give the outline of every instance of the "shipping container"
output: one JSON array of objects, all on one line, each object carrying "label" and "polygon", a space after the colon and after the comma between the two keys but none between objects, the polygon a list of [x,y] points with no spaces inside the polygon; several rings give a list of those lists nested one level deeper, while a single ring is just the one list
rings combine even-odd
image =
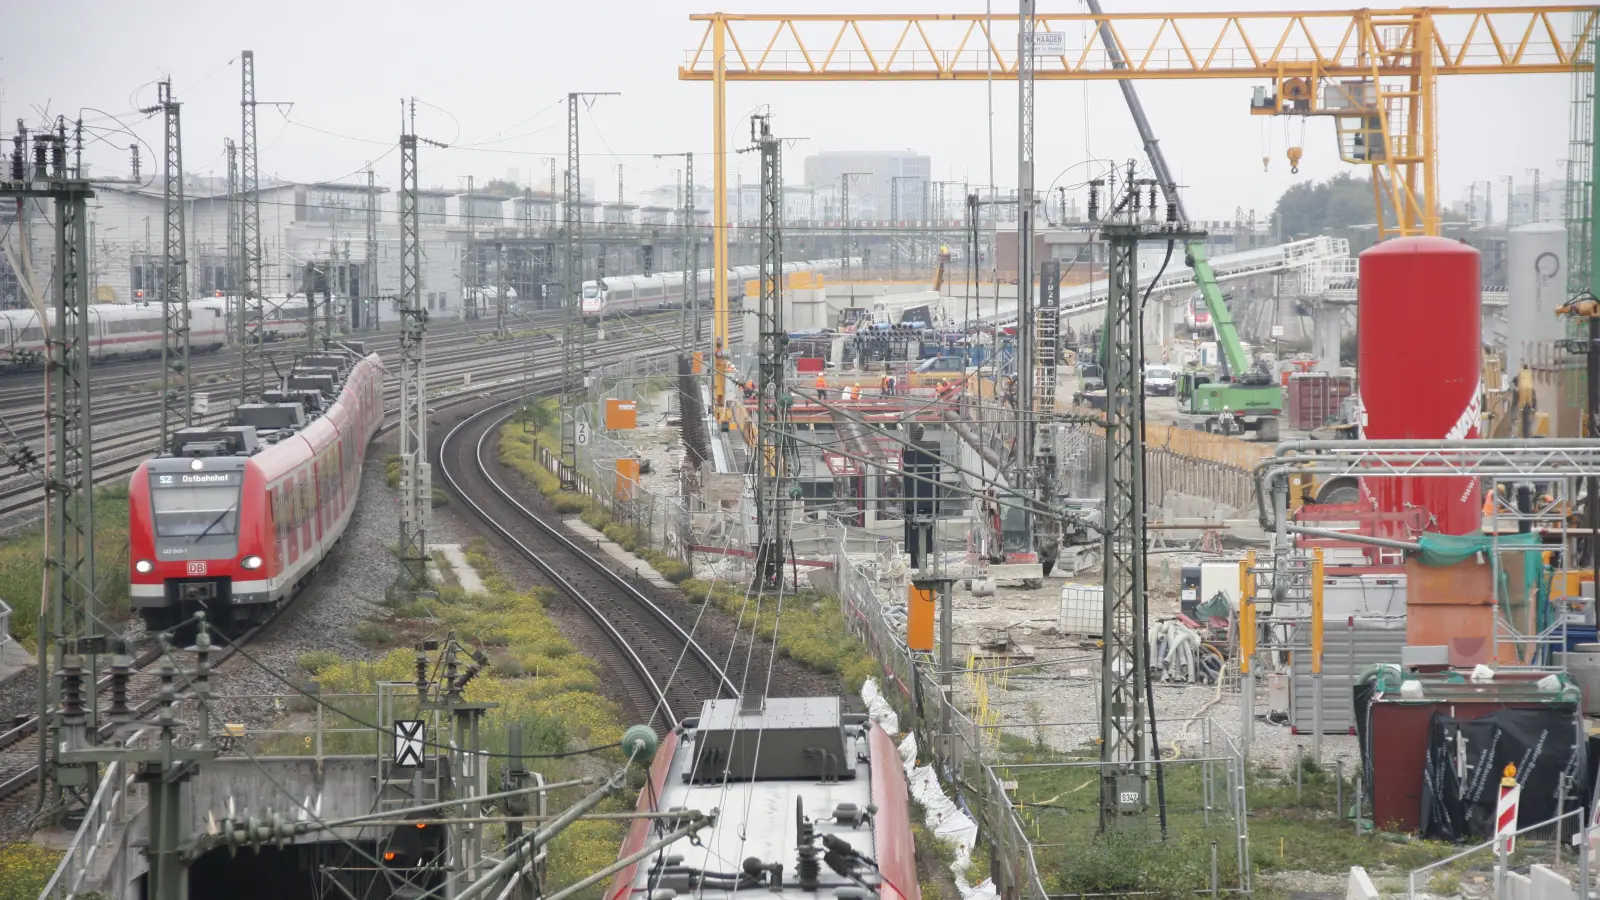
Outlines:
[{"label": "shipping container", "polygon": [[1322,372],[1293,373],[1287,378],[1287,409],[1291,427],[1297,430],[1310,431],[1340,423],[1341,403],[1354,393],[1354,379],[1348,376],[1337,376]]}]

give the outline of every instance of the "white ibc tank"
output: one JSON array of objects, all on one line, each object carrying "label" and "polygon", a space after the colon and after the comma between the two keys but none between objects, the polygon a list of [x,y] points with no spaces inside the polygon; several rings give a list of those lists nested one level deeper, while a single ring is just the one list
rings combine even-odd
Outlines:
[{"label": "white ibc tank", "polygon": [[[1516,373],[1525,362],[1537,361],[1541,356],[1536,346],[1560,340],[1565,334],[1564,323],[1555,315],[1555,309],[1566,301],[1566,273],[1567,231],[1563,225],[1546,222],[1535,222],[1511,229],[1508,240],[1507,273],[1508,304],[1505,312],[1507,373]],[[1542,358],[1554,358],[1547,351]]]}]

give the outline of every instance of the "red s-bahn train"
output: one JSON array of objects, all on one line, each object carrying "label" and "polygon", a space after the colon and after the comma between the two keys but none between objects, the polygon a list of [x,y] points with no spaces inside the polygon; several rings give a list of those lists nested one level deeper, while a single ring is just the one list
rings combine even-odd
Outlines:
[{"label": "red s-bahn train", "polygon": [[240,405],[230,426],[183,429],[175,433],[163,455],[145,461],[132,476],[129,493],[130,603],[152,630],[169,629],[202,608],[219,627],[238,628],[269,619],[328,554],[344,530],[357,501],[365,449],[383,419],[381,358],[362,354],[360,344],[347,344],[349,351],[302,355],[278,390],[266,391],[261,403]]}]

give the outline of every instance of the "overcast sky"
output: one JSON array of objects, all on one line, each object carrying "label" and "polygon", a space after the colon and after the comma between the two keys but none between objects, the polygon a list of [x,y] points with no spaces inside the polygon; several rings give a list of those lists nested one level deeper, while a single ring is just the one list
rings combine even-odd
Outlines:
[{"label": "overcast sky", "polygon": [[[222,175],[224,137],[239,138],[239,49],[256,51],[258,101],[293,101],[259,110],[260,171],[296,181],[350,178],[373,159],[381,183],[398,181],[399,97],[413,95],[428,105],[419,107],[418,133],[470,149],[422,149],[423,185],[456,188],[466,175],[503,178],[513,168],[526,178],[547,173],[551,154],[563,154],[567,91],[619,91],[582,114],[583,176],[594,179],[600,199],[614,199],[617,163],[624,167],[629,191],[671,182],[674,161],[654,162],[649,154],[688,150],[705,155],[711,148],[711,87],[677,81],[677,67],[698,42],[705,26],[687,17],[716,7],[691,0],[417,2],[417,0],[84,0],[8,3],[0,53],[0,132],[24,115],[32,125],[43,111],[76,115],[85,106],[115,115],[159,151],[159,120],[132,111],[156,101],[155,81],[170,74],[183,105],[186,169]],[[730,140],[744,144],[747,112],[768,105],[775,132],[805,138],[786,153],[788,181],[799,182],[802,156],[819,150],[914,149],[931,157],[935,179],[986,181],[990,163],[986,88],[982,83],[730,84]],[[1281,191],[1295,182],[1355,169],[1337,158],[1331,121],[1313,120],[1303,126],[1304,160],[1293,176],[1284,158],[1285,143],[1301,143],[1302,120],[1251,117],[1249,80],[1140,82],[1137,86],[1195,217],[1231,219],[1237,207],[1266,214]],[[1459,76],[1440,80],[1438,116],[1442,204],[1463,197],[1469,181],[1494,180],[1503,199],[1504,175],[1530,182],[1534,166],[1552,181],[1568,151],[1570,76]],[[1041,83],[1037,92],[1038,186],[1081,183],[1086,157],[1125,159],[1140,153],[1129,116],[1114,83]],[[982,12],[983,1],[741,0],[727,12],[863,11]],[[993,168],[1001,185],[1015,183],[1016,87],[1014,82],[995,82]],[[1103,0],[1109,12],[1214,7],[1232,9],[1345,8],[1353,4],[1304,0]],[[126,169],[126,136],[110,135],[85,154],[98,171]],[[1041,1],[1041,11],[1080,12],[1077,0]],[[752,180],[757,175],[749,154],[730,158]],[[117,127],[106,114],[82,112],[97,127]],[[697,158],[697,177],[710,183],[710,158]],[[994,12],[1014,13],[1016,4],[995,0]]]}]

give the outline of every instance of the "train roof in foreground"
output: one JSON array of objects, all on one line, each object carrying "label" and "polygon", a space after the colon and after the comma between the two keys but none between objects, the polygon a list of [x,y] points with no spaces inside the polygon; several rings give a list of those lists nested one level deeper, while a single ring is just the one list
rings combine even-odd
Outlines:
[{"label": "train roof in foreground", "polygon": [[[700,715],[667,742],[652,771],[655,810],[718,810],[717,824],[700,832],[695,842],[685,837],[636,865],[629,881],[613,885],[609,898],[644,897],[659,900],[692,894],[700,900],[731,899],[740,891],[765,897],[916,900],[915,866],[904,778],[892,740],[863,715],[845,713],[839,697],[766,698],[752,709],[737,699],[707,700]],[[665,833],[658,820],[649,837]],[[645,837],[636,829],[630,841]]]}]

